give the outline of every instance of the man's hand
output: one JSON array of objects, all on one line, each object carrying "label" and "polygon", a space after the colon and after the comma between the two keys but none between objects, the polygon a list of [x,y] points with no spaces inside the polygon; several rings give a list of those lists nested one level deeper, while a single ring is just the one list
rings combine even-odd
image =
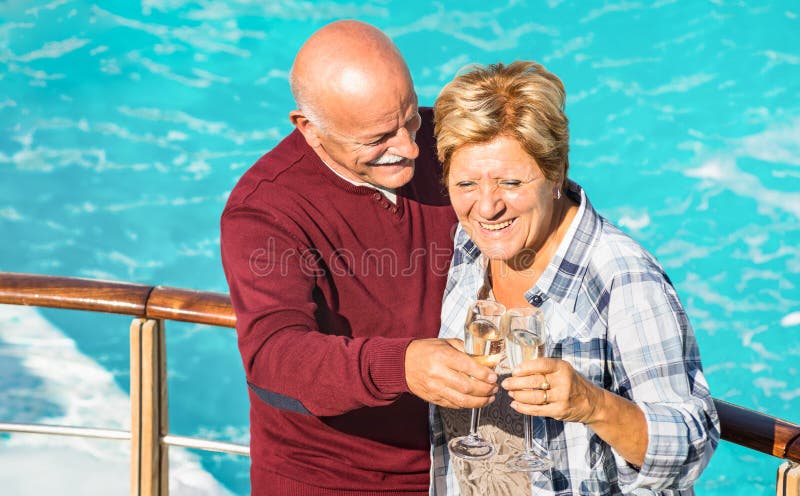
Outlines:
[{"label": "man's hand", "polygon": [[440,406],[452,408],[476,408],[485,406],[493,401],[497,388],[497,374],[490,368],[480,365],[463,352],[463,344],[460,340],[423,339],[412,341],[406,350],[405,361],[405,369],[406,381],[411,392],[422,399]]}]

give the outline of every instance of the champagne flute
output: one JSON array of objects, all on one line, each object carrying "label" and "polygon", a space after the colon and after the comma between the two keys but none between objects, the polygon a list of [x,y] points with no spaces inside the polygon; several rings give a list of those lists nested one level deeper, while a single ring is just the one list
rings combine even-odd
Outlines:
[{"label": "champagne flute", "polygon": [[[528,308],[513,308],[508,311],[503,321],[506,340],[507,355],[512,368],[518,367],[523,361],[545,356],[546,342],[545,322],[541,310],[530,307]],[[546,449],[535,443],[533,436],[533,418],[529,415],[523,415],[523,421],[525,444],[525,450],[521,455],[508,461],[507,466],[514,471],[534,472],[544,471],[553,467],[553,461]]]},{"label": "champagne flute", "polygon": [[[500,322],[506,308],[498,302],[486,300],[478,300],[470,306],[465,323],[464,345],[465,352],[482,365],[493,368],[504,358],[504,350],[505,342],[501,330]],[[471,413],[470,430],[468,435],[452,439],[448,444],[450,452],[455,456],[471,460],[479,460],[489,458],[495,453],[495,449],[490,442],[480,437],[477,432],[480,415],[480,408],[474,408]]]}]

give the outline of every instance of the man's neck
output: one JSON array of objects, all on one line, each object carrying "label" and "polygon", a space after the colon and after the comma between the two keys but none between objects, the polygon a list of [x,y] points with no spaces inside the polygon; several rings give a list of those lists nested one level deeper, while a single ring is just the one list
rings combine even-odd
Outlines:
[{"label": "man's neck", "polygon": [[372,184],[362,181],[357,181],[346,176],[339,172],[336,168],[332,167],[324,160],[320,157],[322,162],[333,172],[342,179],[354,185],[370,187],[375,189],[382,193],[392,204],[397,204],[397,199],[396,190],[394,189]]}]

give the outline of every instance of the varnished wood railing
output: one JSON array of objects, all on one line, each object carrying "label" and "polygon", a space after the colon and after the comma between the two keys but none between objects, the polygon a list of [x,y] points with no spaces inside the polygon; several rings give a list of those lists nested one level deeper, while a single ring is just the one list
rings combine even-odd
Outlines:
[{"label": "varnished wood railing", "polygon": [[77,278],[0,272],[0,303],[44,307],[91,311],[188,322],[235,328],[236,319],[228,296],[220,293],[205,292],[166,287]]},{"label": "varnished wood railing", "polygon": [[[8,304],[71,309],[129,315],[152,320],[173,320],[234,328],[236,319],[228,296],[220,293],[202,292],[175,288],[74,278],[0,272],[0,303]],[[721,422],[721,439],[788,461],[790,465],[800,463],[800,426],[796,424],[720,400],[715,400]],[[174,437],[165,432],[161,432],[157,441],[165,445],[164,440]],[[163,416],[166,410],[159,410]]]}]

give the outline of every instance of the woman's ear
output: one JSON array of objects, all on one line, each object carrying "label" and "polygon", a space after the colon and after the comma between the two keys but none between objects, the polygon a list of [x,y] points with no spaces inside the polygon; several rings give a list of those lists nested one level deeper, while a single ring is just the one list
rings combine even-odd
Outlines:
[{"label": "woman's ear", "polygon": [[563,183],[563,180],[559,176],[554,182],[553,190],[552,195],[553,193],[553,199],[558,200],[561,198],[561,191]]}]

